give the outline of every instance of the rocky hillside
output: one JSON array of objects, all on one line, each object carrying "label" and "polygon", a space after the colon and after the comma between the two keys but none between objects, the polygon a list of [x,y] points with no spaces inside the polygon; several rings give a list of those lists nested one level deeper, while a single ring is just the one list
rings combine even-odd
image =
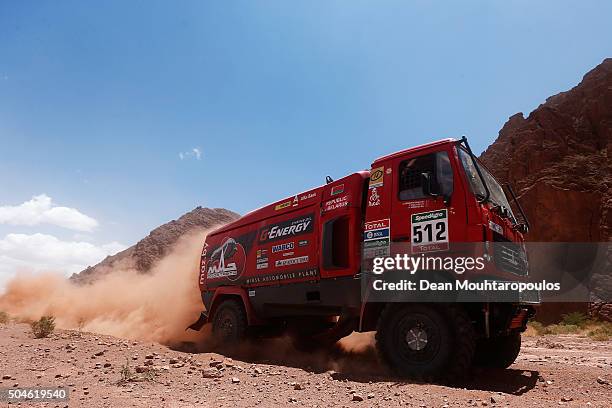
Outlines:
[{"label": "rocky hillside", "polygon": [[[502,128],[496,141],[482,154],[481,159],[501,181],[512,183],[532,224],[532,229],[529,235],[529,241],[574,242],[607,242],[612,240],[612,59],[608,58],[584,76],[583,80],[574,88],[549,98],[526,118],[520,113],[513,115]],[[601,278],[610,286],[610,271],[602,271]]]},{"label": "rocky hillside", "polygon": [[151,231],[149,235],[130,248],[108,257],[95,266],[91,266],[79,273],[72,276],[72,280],[79,283],[86,283],[94,280],[115,268],[134,268],[141,272],[147,272],[157,260],[161,259],[181,236],[197,228],[208,228],[235,220],[240,215],[225,209],[213,209],[198,207],[179,218],[162,225]]},{"label": "rocky hillside", "polygon": [[482,154],[481,159],[502,181],[512,183],[534,225],[529,237],[533,241],[583,242],[588,241],[607,241],[611,238],[612,218],[612,59],[608,58],[584,76],[582,82],[572,89],[549,98],[526,118],[519,112],[509,119],[499,133],[497,140]]}]

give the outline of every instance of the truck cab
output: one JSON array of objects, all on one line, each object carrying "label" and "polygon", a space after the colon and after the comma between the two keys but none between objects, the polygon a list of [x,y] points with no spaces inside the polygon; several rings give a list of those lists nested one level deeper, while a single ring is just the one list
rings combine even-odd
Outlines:
[{"label": "truck cab", "polygon": [[401,375],[429,380],[453,380],[464,376],[472,364],[508,367],[520,351],[520,335],[534,311],[535,300],[528,302],[518,298],[509,301],[429,299],[411,298],[410,294],[391,300],[371,296],[369,258],[391,256],[398,250],[414,257],[430,254],[481,255],[485,260],[483,269],[460,275],[459,279],[517,280],[528,275],[528,263],[522,244],[529,225],[526,217],[517,201],[520,218],[515,215],[503,187],[474,156],[467,141],[446,139],[394,153],[374,160],[369,171],[361,171],[334,181],[328,178],[326,184],[258,209],[208,234],[202,252],[199,281],[205,311],[191,328],[198,329],[209,320],[220,344],[229,344],[253,333],[290,333],[300,345],[317,346],[329,345],[352,332],[376,331],[377,346],[382,359]]}]

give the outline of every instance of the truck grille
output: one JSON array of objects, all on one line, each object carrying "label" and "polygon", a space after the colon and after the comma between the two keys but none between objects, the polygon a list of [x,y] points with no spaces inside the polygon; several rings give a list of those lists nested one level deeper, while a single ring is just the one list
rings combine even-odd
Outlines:
[{"label": "truck grille", "polygon": [[508,240],[500,234],[493,232],[494,250],[494,260],[497,267],[501,270],[523,276],[527,274],[528,267],[526,255],[520,244]]}]

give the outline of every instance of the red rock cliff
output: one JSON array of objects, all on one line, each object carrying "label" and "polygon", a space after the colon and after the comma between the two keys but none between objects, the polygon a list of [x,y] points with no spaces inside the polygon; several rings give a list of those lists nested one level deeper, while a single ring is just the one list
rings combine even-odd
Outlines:
[{"label": "red rock cliff", "polygon": [[[526,118],[520,113],[512,115],[500,131],[497,140],[481,155],[481,159],[501,181],[512,183],[527,214],[532,223],[532,229],[528,237],[530,241],[583,242],[606,242],[612,240],[612,59],[608,58],[587,74],[579,84],[572,89],[549,98]],[[603,277],[609,284],[610,277],[608,270]]]}]

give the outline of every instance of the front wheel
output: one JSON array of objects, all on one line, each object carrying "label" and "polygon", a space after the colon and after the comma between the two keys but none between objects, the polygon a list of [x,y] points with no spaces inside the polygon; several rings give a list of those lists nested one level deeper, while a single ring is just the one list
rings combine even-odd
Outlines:
[{"label": "front wheel", "polygon": [[212,332],[215,339],[222,346],[235,344],[244,339],[248,326],[246,314],[242,302],[234,299],[226,299],[217,308],[214,314],[212,328]]},{"label": "front wheel", "polygon": [[507,368],[511,366],[518,356],[521,346],[521,333],[514,333],[509,335],[487,339],[478,340],[474,361],[474,365],[478,366],[494,368]]},{"label": "front wheel", "polygon": [[383,311],[379,319],[376,334],[377,348],[382,359],[395,371],[400,375],[418,380],[431,381],[454,382],[462,379],[468,373],[474,353],[475,339],[472,324],[465,311],[457,307],[449,306],[413,304],[389,304]]}]

